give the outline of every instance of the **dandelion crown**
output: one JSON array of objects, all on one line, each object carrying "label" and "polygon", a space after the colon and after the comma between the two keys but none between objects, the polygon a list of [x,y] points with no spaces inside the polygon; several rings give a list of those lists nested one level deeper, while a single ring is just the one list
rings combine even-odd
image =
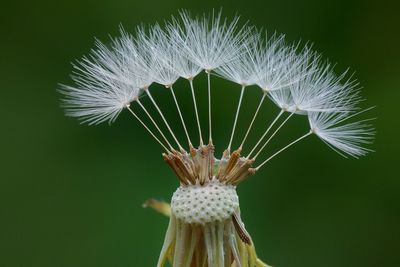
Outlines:
[{"label": "dandelion crown", "polygon": [[[180,185],[173,195],[170,206],[166,203],[150,200],[146,204],[169,216],[170,221],[157,266],[164,266],[168,260],[173,267],[186,267],[268,266],[257,258],[252,240],[241,218],[236,186],[280,153],[306,137],[315,135],[341,155],[357,157],[364,155],[370,150],[364,146],[372,141],[373,130],[366,120],[351,122],[354,117],[365,111],[357,107],[361,99],[357,83],[345,73],[336,76],[332,65],[322,59],[309,45],[287,44],[283,35],[274,34],[270,36],[248,25],[240,27],[237,18],[229,21],[221,17],[221,13],[195,17],[184,11],[163,26],[139,27],[134,36],[121,29],[121,36],[112,40],[110,46],[97,41],[96,46],[88,56],[74,64],[73,86],[60,86],[66,114],[92,124],[115,120],[122,110],[127,109],[164,150],[163,158],[179,179]],[[220,159],[215,158],[212,134],[212,101],[222,101],[212,99],[211,88],[211,74],[235,83],[241,88],[232,128],[227,134],[229,143]],[[258,162],[265,148],[291,117],[307,116],[309,124],[309,130],[270,156]],[[174,132],[178,126],[170,124],[151,93],[153,83],[161,84],[171,92],[171,102],[179,115],[178,120],[186,138],[187,150],[181,144]],[[232,147],[245,90],[256,90],[261,89],[262,95],[236,149]],[[255,123],[261,107],[270,99],[280,110],[272,121],[267,124],[256,144],[248,147],[246,141],[253,127],[264,127],[266,123]],[[203,73],[207,76],[207,108],[208,126],[201,123],[196,95],[194,83],[195,77]],[[193,103],[180,103],[175,94],[174,84],[180,78],[187,80]],[[198,145],[195,147],[185,122],[190,119],[196,122]],[[191,106],[196,117],[190,118],[180,108]],[[141,98],[147,96],[156,113],[150,112]],[[208,142],[203,139],[202,127],[208,128]],[[156,120],[162,121],[162,128]]]}]

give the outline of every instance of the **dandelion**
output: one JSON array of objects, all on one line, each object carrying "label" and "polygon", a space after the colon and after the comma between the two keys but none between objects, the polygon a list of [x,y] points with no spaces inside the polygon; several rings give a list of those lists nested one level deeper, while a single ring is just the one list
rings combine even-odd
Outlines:
[{"label": "dandelion", "polygon": [[[245,266],[254,267],[269,266],[258,258],[253,241],[243,222],[236,187],[281,153],[307,137],[315,135],[335,151],[344,156],[361,157],[372,149],[365,147],[373,141],[374,131],[368,120],[352,121],[364,111],[358,107],[361,100],[358,84],[347,72],[337,76],[331,63],[321,61],[321,55],[313,51],[308,44],[302,49],[299,44],[287,44],[283,35],[263,33],[248,25],[239,28],[239,18],[229,21],[222,18],[221,12],[210,16],[194,17],[184,10],[178,18],[174,17],[163,25],[137,28],[135,34],[130,34],[121,28],[121,37],[113,38],[108,46],[98,41],[88,56],[74,64],[73,86],[63,85],[59,90],[63,95],[62,104],[68,116],[76,117],[89,124],[113,122],[125,108],[162,147],[163,158],[179,179],[179,186],[173,194],[170,204],[151,199],[144,204],[170,217],[170,221],[157,265],[163,267],[168,260],[173,267],[207,267]],[[241,88],[231,131],[226,133],[228,145],[219,159],[215,156],[212,137],[211,88],[211,74],[234,83]],[[309,123],[307,131],[263,160],[259,160],[271,142],[291,119],[297,116],[307,116]],[[178,139],[176,132],[179,125],[172,124],[159,106],[152,94],[154,83],[162,85],[171,92],[171,103],[178,112],[179,120],[186,137],[185,143]],[[206,145],[203,138],[194,81],[204,70],[207,75],[209,141]],[[245,90],[261,90],[262,94],[250,121],[245,121],[247,128],[238,141],[236,130],[240,115]],[[175,91],[175,83],[180,78],[188,80],[193,102],[189,104],[180,101]],[[267,98],[280,110],[272,121],[255,123]],[[254,126],[266,128],[253,146],[248,146],[246,142]],[[199,139],[197,148],[186,123],[190,119],[195,119]],[[152,112],[140,99],[147,96],[156,112]],[[184,110],[191,105],[195,112],[195,118],[189,118]],[[232,151],[236,139],[239,145]],[[248,152],[246,156],[241,155],[245,148]]]}]

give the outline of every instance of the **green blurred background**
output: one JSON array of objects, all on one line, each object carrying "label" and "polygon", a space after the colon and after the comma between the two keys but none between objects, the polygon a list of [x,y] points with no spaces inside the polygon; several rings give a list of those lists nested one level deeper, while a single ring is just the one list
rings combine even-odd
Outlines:
[{"label": "green blurred background", "polygon": [[[255,242],[260,257],[276,267],[309,267],[400,266],[400,214],[399,139],[400,26],[398,16],[399,7],[388,1],[236,1],[107,1],[26,1],[2,2],[0,19],[1,37],[0,47],[1,107],[0,252],[0,266],[10,267],[41,266],[155,266],[168,222],[167,218],[140,206],[146,199],[152,197],[168,201],[178,181],[162,159],[160,148],[125,111],[113,126],[104,125],[89,127],[64,116],[59,104],[58,83],[70,83],[71,62],[85,54],[93,47],[94,37],[107,41],[109,34],[116,36],[120,22],[128,30],[140,23],[161,22],[182,7],[198,13],[222,7],[226,16],[238,14],[255,25],[286,34],[289,41],[301,40],[314,42],[316,48],[337,64],[337,71],[343,71],[348,67],[356,72],[366,98],[365,106],[378,106],[367,115],[376,118],[377,138],[373,148],[377,151],[359,160],[342,158],[314,137],[303,142],[279,156],[238,188],[244,221]],[[215,142],[218,156],[226,145],[239,92],[238,86],[213,78],[214,98]],[[288,126],[265,155],[272,152],[306,128],[305,120],[298,119]],[[179,125],[171,97],[165,89],[155,86],[153,92],[175,127]],[[243,128],[253,112],[261,92],[248,89],[238,132],[243,134]],[[181,81],[176,86],[178,96],[190,121],[194,127],[187,83]],[[196,81],[203,120],[206,114],[204,76]],[[263,120],[268,120],[278,111],[269,102],[262,111]],[[258,121],[258,132],[262,130],[262,122]]]}]

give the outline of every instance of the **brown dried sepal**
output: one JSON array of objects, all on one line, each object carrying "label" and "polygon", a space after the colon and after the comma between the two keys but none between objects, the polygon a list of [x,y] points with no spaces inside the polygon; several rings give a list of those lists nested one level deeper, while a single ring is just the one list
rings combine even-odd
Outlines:
[{"label": "brown dried sepal", "polygon": [[232,221],[234,226],[237,233],[240,238],[245,244],[250,245],[252,244],[252,241],[250,236],[245,229],[239,217],[235,212],[232,216]]},{"label": "brown dried sepal", "polygon": [[214,155],[214,146],[211,142],[210,144],[200,146],[197,150],[190,146],[190,153],[183,151],[180,152],[175,150],[167,154],[163,154],[164,159],[173,170],[183,185],[195,184],[198,183],[202,185],[211,180],[214,176],[222,182],[230,184],[236,185],[255,173],[255,169],[252,168],[253,159],[248,159],[240,156],[241,149],[239,149],[231,153],[229,150],[225,150],[222,158],[219,163],[217,170],[214,174],[214,164],[215,160]]}]

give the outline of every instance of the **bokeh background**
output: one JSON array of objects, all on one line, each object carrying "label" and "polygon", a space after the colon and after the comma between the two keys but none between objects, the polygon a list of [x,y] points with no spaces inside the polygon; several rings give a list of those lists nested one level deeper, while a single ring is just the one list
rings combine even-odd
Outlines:
[{"label": "bokeh background", "polygon": [[[399,122],[400,74],[398,5],[388,1],[227,1],[140,1],[106,0],[86,1],[3,1],[1,5],[0,27],[1,147],[0,210],[0,267],[127,266],[155,266],[168,222],[167,218],[141,206],[145,200],[152,197],[168,201],[178,182],[162,159],[160,148],[127,112],[123,112],[115,124],[90,127],[64,116],[59,104],[58,83],[70,83],[71,62],[85,54],[93,47],[94,37],[107,41],[109,34],[117,36],[120,23],[129,31],[140,23],[162,22],[183,7],[198,14],[223,7],[224,14],[231,17],[237,14],[259,27],[286,34],[288,41],[311,41],[324,56],[337,63],[338,73],[350,67],[364,88],[365,106],[378,106],[366,117],[376,117],[377,139],[372,148],[377,151],[359,160],[342,158],[313,136],[282,154],[238,188],[244,221],[255,242],[260,257],[272,265],[284,267],[328,267],[332,266],[355,267],[400,266],[400,227]],[[238,86],[213,78],[214,100],[215,141],[218,156],[227,143],[239,90]],[[297,119],[284,129],[264,157],[306,129],[306,121]],[[259,89],[246,92],[238,133],[242,133],[260,97]],[[179,125],[171,97],[165,89],[155,86],[153,92],[175,127]],[[181,80],[175,87],[195,137],[194,119],[187,84]],[[196,81],[203,122],[206,116],[204,75]],[[277,109],[270,102],[261,111],[264,124],[276,113]],[[257,131],[261,133],[263,122],[258,121]],[[257,135],[253,135],[249,143],[254,142]]]}]

